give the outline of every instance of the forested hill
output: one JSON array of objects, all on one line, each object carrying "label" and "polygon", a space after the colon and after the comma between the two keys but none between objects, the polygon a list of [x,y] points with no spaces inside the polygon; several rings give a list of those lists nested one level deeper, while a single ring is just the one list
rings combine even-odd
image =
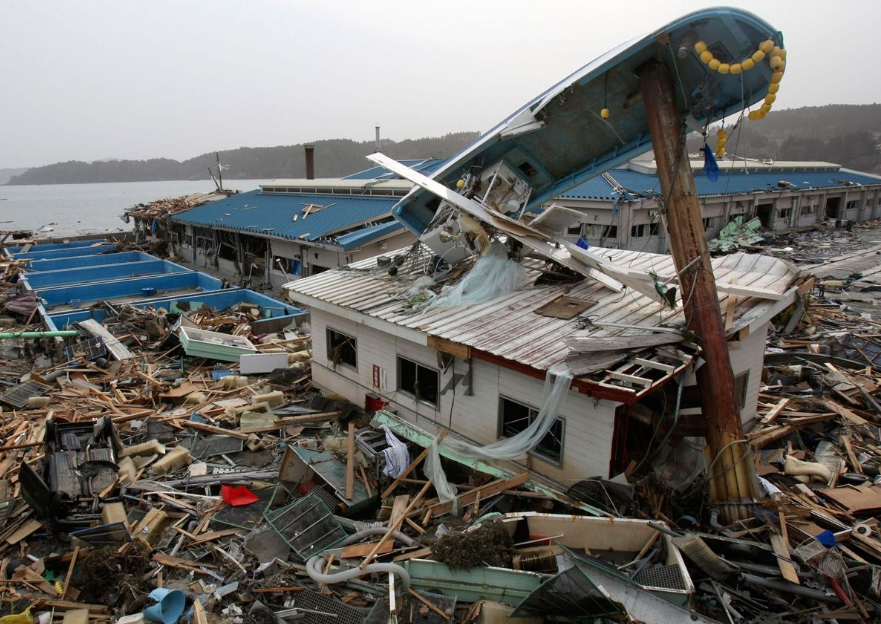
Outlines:
[{"label": "forested hill", "polygon": [[[729,155],[753,158],[793,161],[823,161],[836,163],[855,170],[872,173],[881,173],[881,152],[878,148],[881,143],[881,104],[863,105],[829,105],[821,107],[806,107],[770,113],[765,119],[758,121],[744,120],[738,129],[729,133],[726,149]],[[699,142],[696,136],[689,139],[689,151],[695,150]],[[715,132],[709,143],[715,148]]]},{"label": "forested hill", "polygon": [[[181,162],[169,159],[129,160],[113,160],[90,162],[72,161],[32,168],[10,180],[9,184],[21,185],[179,180],[203,180],[208,178],[208,167],[215,167],[215,154],[211,152]],[[303,145],[253,148],[244,147],[220,152],[221,161],[224,165],[224,178],[231,179],[305,178],[305,161]],[[364,157],[374,151],[374,141],[358,142],[346,139],[315,141],[315,177],[339,177],[369,168],[372,164]],[[430,157],[445,158],[452,156],[473,142],[479,134],[475,132],[460,132],[438,137],[398,141],[384,139],[382,145],[384,153],[395,159],[424,158]]]}]

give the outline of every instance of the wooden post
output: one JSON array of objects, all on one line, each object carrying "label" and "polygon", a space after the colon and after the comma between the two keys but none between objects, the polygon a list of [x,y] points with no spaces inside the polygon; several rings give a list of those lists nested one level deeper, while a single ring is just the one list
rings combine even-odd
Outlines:
[{"label": "wooden post", "polygon": [[355,459],[354,455],[355,451],[355,422],[348,422],[347,449],[347,460],[346,471],[345,494],[346,500],[351,503],[354,493],[354,471]]},{"label": "wooden post", "polygon": [[760,495],[751,452],[744,438],[723,322],[694,181],[686,147],[685,133],[676,104],[676,91],[667,67],[655,61],[640,70],[640,84],[650,129],[664,202],[665,217],[672,254],[678,274],[687,325],[701,347],[704,364],[697,370],[697,381],[701,391],[701,409],[707,424],[707,439],[712,465],[710,472],[712,498],[719,503],[723,518],[730,522],[752,516],[752,504]]}]

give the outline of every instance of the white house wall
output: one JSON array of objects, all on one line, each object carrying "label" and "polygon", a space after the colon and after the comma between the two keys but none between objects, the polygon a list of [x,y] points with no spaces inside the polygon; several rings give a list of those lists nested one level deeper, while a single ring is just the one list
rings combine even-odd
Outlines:
[{"label": "white house wall", "polygon": [[[495,442],[499,436],[499,397],[503,396],[534,408],[539,408],[543,391],[543,381],[479,359],[473,359],[472,378],[473,396],[466,396],[464,380],[441,396],[438,407],[416,401],[409,394],[397,390],[397,355],[439,371],[435,350],[313,308],[311,318],[313,334],[313,382],[325,390],[339,394],[352,402],[363,406],[366,393],[374,394],[389,402],[391,409],[414,424],[433,433],[448,427],[457,434],[480,444]],[[561,466],[531,454],[527,464],[534,471],[561,482],[567,479],[609,475],[616,403],[592,399],[571,390],[559,415],[564,421],[563,459]],[[357,339],[357,371],[342,364],[333,369],[327,358],[327,327]],[[441,392],[453,375],[467,375],[468,361],[456,358],[453,365],[440,376]],[[385,383],[383,388],[374,388],[374,365],[379,367]]]}]

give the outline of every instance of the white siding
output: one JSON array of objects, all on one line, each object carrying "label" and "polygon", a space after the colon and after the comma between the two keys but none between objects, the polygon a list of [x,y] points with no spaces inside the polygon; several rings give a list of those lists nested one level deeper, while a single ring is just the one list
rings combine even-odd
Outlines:
[{"label": "white siding", "polygon": [[[472,396],[466,396],[465,379],[441,397],[437,407],[416,400],[408,394],[397,390],[397,355],[439,371],[435,350],[317,310],[312,310],[313,345],[313,381],[317,386],[336,393],[363,407],[366,393],[378,395],[390,403],[390,409],[431,433],[447,427],[461,436],[482,444],[498,440],[500,395],[534,407],[540,407],[543,390],[543,381],[482,360],[474,359],[472,371]],[[531,469],[550,478],[563,482],[569,479],[608,476],[611,453],[616,403],[592,399],[571,390],[559,415],[565,420],[562,467],[532,455],[526,463]],[[334,370],[327,360],[326,333],[327,327],[357,338],[357,370],[341,365]],[[468,362],[457,358],[440,379],[441,392],[454,375],[468,375]],[[385,371],[387,386],[384,390],[373,387],[373,368],[375,364]]]}]

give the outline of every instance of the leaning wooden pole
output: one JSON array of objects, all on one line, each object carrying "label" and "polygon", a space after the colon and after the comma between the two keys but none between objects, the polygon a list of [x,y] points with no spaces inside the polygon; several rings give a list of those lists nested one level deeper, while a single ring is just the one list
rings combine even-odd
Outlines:
[{"label": "leaning wooden pole", "polygon": [[677,270],[688,329],[694,334],[702,350],[703,365],[698,368],[697,379],[701,394],[701,407],[706,423],[710,463],[710,493],[728,523],[753,516],[754,504],[760,495],[751,452],[743,433],[723,322],[694,181],[686,147],[685,135],[676,106],[675,86],[666,65],[656,62],[643,68],[640,74],[640,86],[646,109],[664,201],[665,216],[672,255]]}]

